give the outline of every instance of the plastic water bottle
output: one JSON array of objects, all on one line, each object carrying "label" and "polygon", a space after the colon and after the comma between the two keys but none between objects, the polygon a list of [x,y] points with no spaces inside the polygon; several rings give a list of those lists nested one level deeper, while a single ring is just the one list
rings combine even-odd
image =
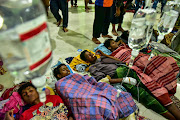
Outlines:
[{"label": "plastic water bottle", "polygon": [[147,46],[150,40],[153,30],[154,20],[155,22],[156,16],[156,11],[153,9],[150,8],[146,9],[139,9],[135,15],[132,21],[130,32],[128,40],[128,44],[129,46],[132,50],[131,56],[131,60],[129,64],[130,68],[133,64],[133,62],[135,58],[139,53],[139,51]]},{"label": "plastic water bottle", "polygon": [[[42,76],[45,74],[46,70],[52,59],[52,54],[50,41],[47,27],[47,23],[46,14],[43,6],[40,0],[2,0],[0,6],[0,55],[2,56],[3,60],[11,74],[17,78],[23,81],[27,80],[46,81]],[[44,85],[44,82],[32,82],[37,88]],[[42,98],[40,102],[45,102],[46,99]],[[43,90],[38,91],[39,93],[43,91]]]}]

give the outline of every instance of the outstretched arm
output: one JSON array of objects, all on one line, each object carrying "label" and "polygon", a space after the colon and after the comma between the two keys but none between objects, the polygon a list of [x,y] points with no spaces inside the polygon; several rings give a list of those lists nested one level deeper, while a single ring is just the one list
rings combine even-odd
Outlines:
[{"label": "outstretched arm", "polygon": [[118,61],[123,62],[119,60],[119,59],[112,56],[108,55],[104,53],[100,50],[98,50],[97,49],[96,54],[101,54],[99,55],[104,56]]}]

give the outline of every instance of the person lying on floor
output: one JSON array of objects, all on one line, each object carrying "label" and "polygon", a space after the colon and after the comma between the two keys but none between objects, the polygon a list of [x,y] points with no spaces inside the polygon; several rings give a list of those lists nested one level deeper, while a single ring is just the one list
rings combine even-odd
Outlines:
[{"label": "person lying on floor", "polygon": [[55,68],[53,72],[58,81],[57,81],[55,85],[57,93],[65,100],[64,102],[66,103],[69,109],[71,109],[75,119],[79,120],[102,119],[109,119],[113,120],[121,118],[125,118],[129,116],[131,120],[135,120],[135,117],[132,117],[133,114],[136,111],[137,107],[133,99],[129,93],[123,91],[117,90],[109,84],[101,82],[96,82],[96,80],[92,77],[87,76],[87,75],[83,76],[75,73],[70,73],[70,71],[66,65],[65,64],[61,64],[56,68]]},{"label": "person lying on floor", "polygon": [[[134,64],[132,68],[136,73],[140,79],[140,80],[148,89],[162,105],[166,107],[171,114],[177,119],[180,119],[180,115],[177,113],[180,112],[180,111],[172,101],[169,97],[173,95],[176,93],[177,82],[176,77],[179,71],[179,69],[176,63],[172,57],[165,57],[157,56],[153,57],[151,61],[148,65],[144,74],[143,71],[148,62],[149,55],[144,54],[140,52],[140,53],[136,58]],[[111,58],[118,61],[123,62],[128,64],[131,56],[131,50],[127,45],[123,44],[111,54],[112,56],[107,55],[101,52],[102,51],[96,51],[98,52],[103,56]],[[86,61],[88,63],[95,64],[99,59],[95,56],[87,51],[83,51],[80,56],[82,60]],[[102,69],[98,67],[97,69]]]},{"label": "person lying on floor", "polygon": [[[90,68],[89,66],[89,71],[93,77],[97,80],[99,80],[108,75],[112,77],[113,78],[108,81],[112,84],[113,83],[117,83],[121,82],[123,77],[125,77],[127,73],[123,72],[125,73],[122,74],[118,71],[123,68],[122,72],[123,71],[127,70],[126,69],[122,67],[126,65],[122,63],[119,59],[115,58],[112,59],[112,56],[106,56],[105,58],[105,55],[99,59],[97,59],[94,55],[89,52],[85,50],[81,54],[81,59],[87,62],[90,62],[91,64]],[[145,106],[150,109],[151,109],[156,112],[169,119],[175,120],[175,117],[169,112],[168,112],[166,108],[158,102],[145,86],[141,83],[139,86],[140,96],[140,102]],[[131,93],[134,98],[138,100],[137,93],[137,85],[136,87],[133,81],[132,83],[130,78],[129,82],[131,84],[123,84],[127,91]],[[139,82],[140,80],[138,76],[137,77],[136,72],[134,72],[132,76],[129,76],[135,78]],[[119,64],[123,66],[118,68]],[[115,59],[116,59],[118,60],[114,60]],[[108,58],[109,57],[111,58]],[[120,76],[122,77],[119,77]],[[155,106],[157,107],[154,107]]]},{"label": "person lying on floor", "polygon": [[[55,95],[47,95],[46,98],[45,106],[44,107],[42,102],[40,102],[39,95],[36,89],[32,84],[28,82],[28,83],[23,84],[18,90],[18,92],[21,96],[23,100],[23,101],[28,105],[24,106],[25,111],[22,114],[20,118],[20,120],[38,119],[44,118],[51,119],[59,119],[68,120],[68,116],[69,118],[69,120],[73,120],[73,119],[70,115],[67,109],[62,100],[59,96]],[[13,115],[13,108],[12,110],[8,111],[5,116],[5,120],[15,120],[14,116]]]}]

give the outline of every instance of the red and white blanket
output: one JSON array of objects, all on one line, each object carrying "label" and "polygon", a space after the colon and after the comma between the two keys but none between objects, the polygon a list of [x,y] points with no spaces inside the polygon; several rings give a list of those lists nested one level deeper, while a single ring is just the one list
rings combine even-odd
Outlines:
[{"label": "red and white blanket", "polygon": [[[176,77],[179,72],[179,70],[178,66],[173,58],[171,57],[154,56],[149,63],[149,60],[148,62],[149,55],[145,54],[144,54],[140,52],[138,56],[135,58],[133,66],[131,69],[135,70],[137,74],[142,82],[151,92],[164,106],[167,106],[171,104],[172,103],[172,99],[171,101],[170,96],[174,95],[176,92],[177,82]],[[114,51],[111,55],[112,56],[119,59],[124,62],[129,63],[130,61],[131,53],[131,49],[126,45],[122,44],[119,48]],[[147,64],[147,67],[144,73],[143,72],[144,69]]]}]

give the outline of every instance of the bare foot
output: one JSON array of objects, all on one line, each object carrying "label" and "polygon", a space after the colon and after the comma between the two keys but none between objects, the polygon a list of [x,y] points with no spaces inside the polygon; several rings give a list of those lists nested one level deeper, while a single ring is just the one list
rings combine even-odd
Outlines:
[{"label": "bare foot", "polygon": [[93,37],[92,40],[95,44],[101,44],[101,43],[98,39]]},{"label": "bare foot", "polygon": [[118,33],[114,30],[112,30],[112,34],[115,36],[118,36]]},{"label": "bare foot", "polygon": [[0,93],[4,88],[4,87],[1,83],[0,86]]},{"label": "bare foot", "polygon": [[108,35],[102,35],[102,37],[109,38],[114,38],[112,36]]},{"label": "bare foot", "polygon": [[119,31],[124,32],[124,29],[121,27],[116,30]]},{"label": "bare foot", "polygon": [[74,5],[71,5],[71,9],[73,6]]},{"label": "bare foot", "polygon": [[76,4],[75,7],[78,7]]},{"label": "bare foot", "polygon": [[68,32],[68,29],[64,27],[63,30],[64,32]]},{"label": "bare foot", "polygon": [[88,13],[89,13],[89,9],[85,9],[85,12]]},{"label": "bare foot", "polygon": [[62,18],[61,20],[57,22],[57,26],[58,28],[63,20]]}]

